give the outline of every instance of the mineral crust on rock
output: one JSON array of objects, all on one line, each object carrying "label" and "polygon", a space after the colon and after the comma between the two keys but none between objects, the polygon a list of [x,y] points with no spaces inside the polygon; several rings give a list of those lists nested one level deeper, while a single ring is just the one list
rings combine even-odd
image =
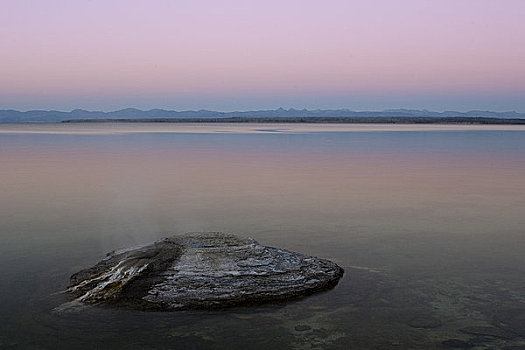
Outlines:
[{"label": "mineral crust on rock", "polygon": [[143,247],[112,253],[93,267],[83,270],[71,276],[71,284],[68,290],[76,296],[76,300],[84,303],[117,305],[147,310],[207,309],[294,299],[334,287],[343,274],[343,269],[333,262],[281,249],[263,246],[250,238],[242,238],[229,234],[214,232],[206,233],[191,233],[173,236]]}]

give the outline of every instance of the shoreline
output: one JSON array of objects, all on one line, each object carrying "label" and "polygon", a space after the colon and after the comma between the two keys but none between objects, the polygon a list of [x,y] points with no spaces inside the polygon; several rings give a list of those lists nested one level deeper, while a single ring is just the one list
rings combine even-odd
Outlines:
[{"label": "shoreline", "polygon": [[61,121],[60,123],[192,123],[196,124],[203,123],[236,123],[273,124],[277,123],[294,124],[396,124],[416,124],[469,125],[525,125],[525,119],[513,118],[462,117],[233,117],[229,118],[141,118],[135,119],[131,118],[85,119],[73,119]]}]

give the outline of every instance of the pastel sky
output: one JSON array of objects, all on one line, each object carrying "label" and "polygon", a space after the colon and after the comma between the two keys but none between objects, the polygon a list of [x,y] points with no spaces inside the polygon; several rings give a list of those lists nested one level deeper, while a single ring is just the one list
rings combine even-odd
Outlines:
[{"label": "pastel sky", "polygon": [[147,0],[0,0],[0,109],[68,109],[111,110],[128,107],[145,108],[239,110],[285,107],[304,108],[349,108],[354,110],[396,108],[424,108],[436,110],[459,110],[480,109],[525,111],[525,0]]}]

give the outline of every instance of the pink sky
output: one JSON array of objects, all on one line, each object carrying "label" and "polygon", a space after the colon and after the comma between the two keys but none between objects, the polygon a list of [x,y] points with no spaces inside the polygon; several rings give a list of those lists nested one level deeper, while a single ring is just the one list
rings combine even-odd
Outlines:
[{"label": "pink sky", "polygon": [[30,109],[37,108],[71,109],[78,108],[110,110],[124,107],[185,109],[204,108],[223,110],[284,107],[378,109],[397,107],[464,110],[472,108],[525,111],[525,0],[327,0],[323,1],[275,0],[170,0],[0,0],[0,108]]}]

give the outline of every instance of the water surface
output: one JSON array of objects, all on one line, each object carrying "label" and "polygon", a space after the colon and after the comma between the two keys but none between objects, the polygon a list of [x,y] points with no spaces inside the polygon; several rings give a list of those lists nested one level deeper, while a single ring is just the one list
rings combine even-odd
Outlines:
[{"label": "water surface", "polygon": [[[195,125],[131,124],[58,124],[0,125],[0,301],[0,348],[120,348],[124,349],[215,348],[320,348],[437,348],[449,337],[467,341],[473,337],[458,331],[466,326],[489,326],[500,311],[525,308],[525,185],[525,128],[504,126],[278,125],[258,124]],[[76,313],[57,313],[52,310],[68,299],[60,292],[67,286],[69,275],[96,262],[109,251],[188,231],[224,231],[253,237],[261,243],[331,259],[347,270],[336,289],[291,303],[209,312],[147,313],[136,311],[92,308]],[[443,326],[432,329],[412,328],[406,323],[416,316],[439,318]],[[496,348],[524,343],[524,339],[486,338],[477,348]],[[309,325],[311,330],[295,331],[296,325]]]}]

